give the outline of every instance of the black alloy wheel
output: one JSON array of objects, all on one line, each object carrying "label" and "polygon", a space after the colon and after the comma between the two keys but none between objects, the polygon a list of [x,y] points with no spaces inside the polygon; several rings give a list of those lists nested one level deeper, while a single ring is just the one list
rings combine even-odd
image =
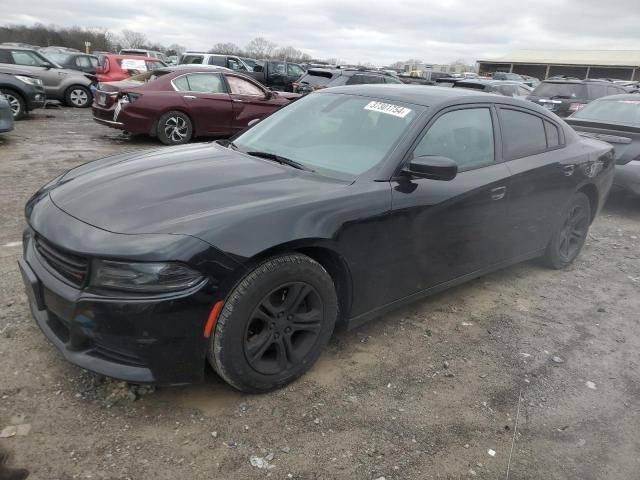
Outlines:
[{"label": "black alloy wheel", "polygon": [[228,295],[217,319],[210,340],[207,356],[210,364],[225,381],[238,390],[255,393],[268,392],[284,386],[299,377],[313,365],[331,337],[338,315],[338,300],[333,280],[327,271],[317,262],[308,256],[297,253],[289,253],[270,258],[259,264],[236,285]]},{"label": "black alloy wheel", "polygon": [[268,375],[281,373],[292,367],[309,353],[315,344],[321,329],[323,315],[321,298],[312,286],[303,282],[293,282],[278,287],[264,297],[251,316],[246,329],[243,347],[247,361],[257,372]]},{"label": "black alloy wheel", "polygon": [[561,223],[553,235],[547,247],[544,257],[544,261],[546,265],[552,268],[559,269],[569,266],[576,258],[583,247],[587,237],[589,228],[591,221],[591,206],[588,198],[584,193],[578,192],[573,197],[561,219]]}]

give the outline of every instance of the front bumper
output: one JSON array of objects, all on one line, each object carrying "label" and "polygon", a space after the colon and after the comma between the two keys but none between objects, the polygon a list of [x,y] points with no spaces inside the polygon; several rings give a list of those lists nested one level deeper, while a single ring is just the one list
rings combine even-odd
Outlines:
[{"label": "front bumper", "polygon": [[[46,192],[39,192],[28,202],[26,210],[29,225],[23,237],[24,254],[20,266],[34,319],[44,333],[69,361],[83,368],[112,377],[132,382],[165,384],[170,385],[199,382],[203,379],[208,341],[203,332],[211,309],[223,290],[219,282],[236,269],[238,264],[205,242],[192,236],[153,234],[123,235],[96,228],[69,215],[54,205]],[[74,286],[59,273],[35,247],[37,236],[70,253],[85,256],[91,269],[91,259],[107,257],[124,261],[155,261],[174,260],[192,265],[206,276],[202,283],[184,291],[161,294],[134,294]]]},{"label": "front bumper", "polygon": [[33,246],[33,238],[27,236],[24,259],[19,262],[32,314],[40,329],[69,362],[93,372],[135,383],[181,384],[198,382],[203,379],[207,341],[202,333],[211,307],[211,296],[206,293],[203,284],[177,294],[144,298],[98,295],[68,285],[54,274]]}]

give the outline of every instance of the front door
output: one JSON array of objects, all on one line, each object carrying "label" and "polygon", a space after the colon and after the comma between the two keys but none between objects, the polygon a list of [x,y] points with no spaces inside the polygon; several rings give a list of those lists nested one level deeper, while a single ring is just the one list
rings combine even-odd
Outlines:
[{"label": "front door", "polygon": [[195,133],[199,136],[205,135],[220,136],[230,136],[232,132],[231,124],[233,111],[230,97],[221,75],[217,73],[192,73],[175,78],[172,82],[178,93],[182,98],[183,103],[194,124]]},{"label": "front door", "polygon": [[232,128],[234,133],[246,128],[250,121],[256,119],[260,119],[274,110],[274,105],[268,98],[267,91],[253,82],[238,76],[227,74],[226,78],[229,86],[233,109]]},{"label": "front door", "polygon": [[450,158],[457,162],[460,173],[451,181],[399,177],[392,181],[392,212],[390,226],[393,230],[395,242],[391,265],[393,284],[386,301],[393,301],[408,293],[415,293],[484,269],[507,259],[504,249],[508,207],[509,171],[500,160],[496,139],[497,121],[494,109],[488,105],[469,105],[462,108],[448,109],[440,113],[432,122],[413,150],[412,157],[432,155]]}]

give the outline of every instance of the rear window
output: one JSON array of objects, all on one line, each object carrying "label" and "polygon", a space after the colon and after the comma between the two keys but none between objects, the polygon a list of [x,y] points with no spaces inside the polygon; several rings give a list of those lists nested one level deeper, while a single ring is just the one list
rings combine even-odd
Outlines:
[{"label": "rear window", "polygon": [[572,115],[572,118],[610,123],[624,124],[637,126],[640,125],[640,97],[636,100],[599,100],[591,103],[586,106]]},{"label": "rear window", "polygon": [[141,56],[145,57],[149,56],[148,53],[149,52],[134,50],[121,50],[119,55],[126,55]]},{"label": "rear window", "polygon": [[169,71],[156,70],[150,71],[129,77],[128,81],[137,81],[143,83],[149,82],[154,80],[170,72]]},{"label": "rear window", "polygon": [[563,83],[543,82],[537,86],[532,93],[532,95],[541,97],[575,99],[573,98],[587,99],[586,85],[579,83]]},{"label": "rear window", "polygon": [[333,76],[331,72],[310,71],[299,80],[300,83],[306,83],[312,86],[326,86],[331,80]]},{"label": "rear window", "polygon": [[483,84],[472,82],[458,82],[453,85],[453,87],[460,88],[479,90],[485,90],[485,85]]}]

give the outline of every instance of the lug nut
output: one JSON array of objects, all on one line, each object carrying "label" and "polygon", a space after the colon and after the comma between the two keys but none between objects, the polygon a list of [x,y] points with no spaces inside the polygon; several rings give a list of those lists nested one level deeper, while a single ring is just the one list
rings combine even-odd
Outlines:
[{"label": "lug nut", "polygon": [[291,314],[290,313],[287,317],[287,321],[288,319],[289,321],[293,319],[293,315]]},{"label": "lug nut", "polygon": [[286,327],[288,328],[285,328],[285,333],[287,333],[287,334],[291,332],[291,328],[290,327]]}]

